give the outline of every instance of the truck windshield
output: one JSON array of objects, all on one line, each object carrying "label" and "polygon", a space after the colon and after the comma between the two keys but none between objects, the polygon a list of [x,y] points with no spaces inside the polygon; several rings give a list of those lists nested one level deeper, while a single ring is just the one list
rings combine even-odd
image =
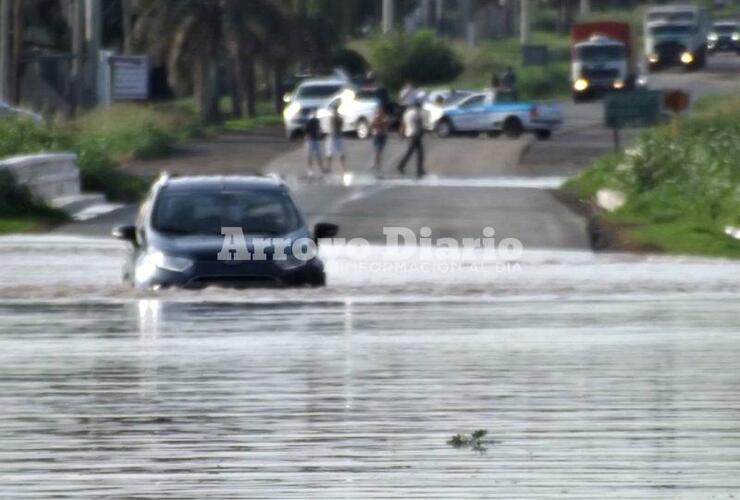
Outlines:
[{"label": "truck windshield", "polygon": [[236,192],[195,192],[164,194],[156,201],[152,221],[153,228],[164,233],[183,235],[221,235],[223,227],[241,227],[246,236],[281,236],[296,230],[301,226],[301,220],[294,205],[289,198],[281,193],[257,190],[245,190]]},{"label": "truck windshield", "polygon": [[690,11],[680,12],[657,12],[649,13],[647,17],[649,22],[656,21],[663,21],[686,22],[693,22],[695,18],[695,13]]},{"label": "truck windshield", "polygon": [[721,34],[732,34],[738,31],[738,25],[732,24],[717,24],[713,26],[713,30]]},{"label": "truck windshield", "polygon": [[606,61],[611,60],[623,59],[625,56],[625,51],[623,46],[613,45],[607,45],[603,46],[586,46],[580,47],[577,51],[578,58],[583,61],[590,62]]},{"label": "truck windshield", "polygon": [[679,26],[673,25],[668,25],[664,26],[660,26],[654,27],[650,29],[650,33],[655,36],[679,36],[692,34],[694,30],[692,26],[687,26],[683,25]]}]

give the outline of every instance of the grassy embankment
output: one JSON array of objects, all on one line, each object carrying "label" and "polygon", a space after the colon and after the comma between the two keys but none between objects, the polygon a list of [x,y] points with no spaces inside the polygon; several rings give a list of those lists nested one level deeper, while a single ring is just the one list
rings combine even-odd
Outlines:
[{"label": "grassy embankment", "polygon": [[[119,162],[131,159],[146,159],[167,156],[177,141],[200,133],[204,130],[194,112],[180,103],[143,105],[115,105],[110,108],[95,110],[73,121],[48,123],[39,125],[29,121],[8,119],[0,120],[0,158],[16,155],[58,151],[72,151],[77,153],[83,191],[104,192],[109,199],[116,201],[133,201],[139,199],[148,187],[148,181],[129,174],[119,168]],[[65,220],[63,214],[50,209],[30,195],[27,190],[13,185],[12,179],[5,175],[2,181],[3,201],[0,205],[0,233],[23,231]]]},{"label": "grassy embankment", "polygon": [[617,230],[630,245],[672,253],[740,258],[740,242],[725,233],[727,226],[740,227],[740,96],[716,96],[698,101],[692,112],[676,126],[666,125],[653,128],[644,132],[634,150],[601,158],[590,168],[564,186],[563,193],[591,203],[599,189],[614,189],[627,195],[625,204],[613,212],[598,215],[603,223]]}]

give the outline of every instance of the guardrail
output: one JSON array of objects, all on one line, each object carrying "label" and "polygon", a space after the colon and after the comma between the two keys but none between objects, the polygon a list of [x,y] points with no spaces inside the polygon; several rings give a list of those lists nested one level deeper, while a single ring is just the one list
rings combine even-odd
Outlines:
[{"label": "guardrail", "polygon": [[44,153],[32,155],[17,156],[0,160],[0,170],[8,170],[12,173],[19,184],[27,186],[32,193],[45,201],[50,202],[58,198],[80,195],[81,188],[79,170],[76,165],[77,155],[69,153]]}]

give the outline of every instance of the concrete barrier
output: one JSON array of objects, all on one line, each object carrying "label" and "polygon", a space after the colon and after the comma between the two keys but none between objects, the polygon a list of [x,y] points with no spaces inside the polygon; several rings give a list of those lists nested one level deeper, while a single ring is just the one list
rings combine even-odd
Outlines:
[{"label": "concrete barrier", "polygon": [[39,154],[11,157],[0,161],[0,170],[8,170],[13,174],[19,184],[27,186],[33,194],[50,203],[55,199],[66,197],[74,197],[80,195],[81,188],[79,170],[76,165],[77,155],[69,153],[43,153]]}]

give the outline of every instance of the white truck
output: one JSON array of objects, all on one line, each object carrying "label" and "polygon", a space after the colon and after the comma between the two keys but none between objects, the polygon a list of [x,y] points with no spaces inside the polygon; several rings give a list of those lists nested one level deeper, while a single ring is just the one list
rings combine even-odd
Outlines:
[{"label": "white truck", "polygon": [[484,132],[493,138],[503,134],[511,138],[517,138],[526,132],[532,132],[540,139],[548,139],[554,130],[562,124],[563,118],[560,106],[554,103],[536,103],[518,100],[515,92],[507,91],[490,91],[471,95],[448,105],[430,106],[425,110],[427,114],[426,120],[427,128],[435,131],[439,137],[448,137],[456,133],[479,133]]},{"label": "white truck", "polygon": [[706,12],[701,8],[690,5],[666,5],[649,8],[645,15],[644,30],[645,55],[650,70],[655,70],[663,67],[679,65],[689,69],[699,69],[706,66],[707,56],[707,47],[706,43],[709,30],[709,21]]},{"label": "white truck", "polygon": [[380,105],[380,99],[377,89],[364,89],[346,88],[340,94],[335,96],[323,107],[317,110],[317,114],[323,132],[328,133],[330,129],[330,121],[334,106],[338,108],[338,112],[343,119],[343,132],[356,134],[359,139],[365,139],[371,136],[371,123],[377,112]]}]

